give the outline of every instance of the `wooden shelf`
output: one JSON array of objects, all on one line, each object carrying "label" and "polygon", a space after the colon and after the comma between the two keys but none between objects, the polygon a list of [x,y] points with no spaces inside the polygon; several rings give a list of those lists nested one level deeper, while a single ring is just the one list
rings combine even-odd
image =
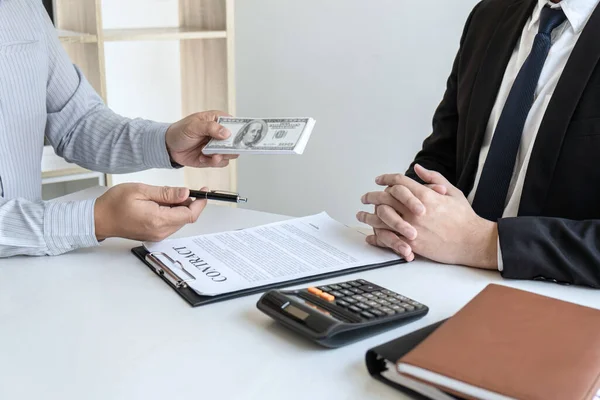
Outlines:
[{"label": "wooden shelf", "polygon": [[121,29],[112,29],[104,30],[104,40],[108,42],[111,41],[130,41],[153,40],[175,40],[198,39],[206,39],[227,38],[227,31],[203,30],[198,28],[178,27],[166,27],[164,28],[143,28]]},{"label": "wooden shelf", "polygon": [[[173,41],[179,47],[181,76],[181,106],[183,116],[203,110],[220,109],[235,115],[234,28],[234,0],[173,0],[173,11],[178,8],[179,18],[174,27],[159,27],[112,29],[103,29],[102,16],[102,0],[54,0],[54,21],[60,41],[73,63],[77,65],[97,92],[107,103],[106,88],[106,72],[104,52],[105,42]],[[58,182],[65,182],[65,187],[69,186],[71,181],[80,181],[97,177],[109,184],[139,179],[123,174],[113,180],[113,176],[91,172],[67,162],[56,154],[51,146],[44,146],[41,169],[43,181],[47,188]],[[187,167],[181,171],[186,185],[193,187],[208,186],[231,191],[236,191],[236,165],[233,161],[229,168],[192,169]],[[156,179],[145,174],[143,181],[148,184],[163,185],[169,182],[160,177]],[[139,95],[133,92],[131,96]]]},{"label": "wooden shelf", "polygon": [[77,166],[67,169],[42,172],[42,179],[46,179],[59,177],[66,176],[80,175],[94,173],[92,174],[96,174],[96,173]]},{"label": "wooden shelf", "polygon": [[66,30],[57,29],[57,31],[59,38],[62,43],[97,43],[98,40],[96,35],[92,34],[85,33]]}]

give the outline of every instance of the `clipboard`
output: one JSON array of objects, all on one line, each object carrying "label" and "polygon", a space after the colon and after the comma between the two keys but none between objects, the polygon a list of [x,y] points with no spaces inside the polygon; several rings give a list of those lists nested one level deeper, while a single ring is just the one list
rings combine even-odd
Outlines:
[{"label": "clipboard", "polygon": [[[213,296],[208,296],[200,295],[187,285],[191,275],[187,274],[184,267],[178,262],[172,259],[163,253],[151,253],[146,250],[144,246],[138,246],[131,250],[133,254],[162,279],[186,301],[193,307],[197,307],[222,301],[264,292],[268,290],[286,287],[329,278],[405,263],[406,261],[401,259],[383,263],[362,266],[310,276],[292,280],[254,287]],[[180,270],[180,274],[175,273]]]}]

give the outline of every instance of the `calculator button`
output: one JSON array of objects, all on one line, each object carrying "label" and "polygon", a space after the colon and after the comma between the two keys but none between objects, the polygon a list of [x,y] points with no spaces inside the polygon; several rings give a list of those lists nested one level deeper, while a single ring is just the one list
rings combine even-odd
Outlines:
[{"label": "calculator button", "polygon": [[363,311],[361,314],[361,316],[366,317],[364,318],[370,319],[375,318],[375,315],[370,312],[366,311]]},{"label": "calculator button", "polygon": [[354,288],[348,289],[351,291],[355,293],[356,294],[362,294],[366,293],[362,290],[357,288],[352,287]]},{"label": "calculator button", "polygon": [[367,310],[371,308],[372,307],[364,303],[359,303],[357,304],[356,305],[356,306],[361,308],[365,310]]},{"label": "calculator button", "polygon": [[379,297],[383,296],[385,297],[385,295],[383,295],[383,293],[379,291],[376,291],[372,292],[373,295]]},{"label": "calculator button", "polygon": [[371,313],[378,317],[382,317],[386,315],[384,312],[378,309],[374,309],[370,310]]},{"label": "calculator button", "polygon": [[328,292],[332,295],[336,297],[344,297],[344,294],[338,291],[330,291],[332,292]]},{"label": "calculator button", "polygon": [[338,290],[343,289],[340,286],[336,285],[329,285],[329,287],[333,290]]},{"label": "calculator button", "polygon": [[351,297],[358,301],[363,302],[367,301],[368,300],[364,297],[360,295],[355,295]]},{"label": "calculator button", "polygon": [[320,293],[319,297],[327,301],[332,302],[336,299],[335,298],[333,295],[323,292]]},{"label": "calculator button", "polygon": [[353,294],[353,292],[349,290],[343,289],[344,290],[340,290],[340,292],[347,296],[351,296],[355,294],[354,292]]},{"label": "calculator button", "polygon": [[349,281],[351,282],[346,282],[350,285],[354,287],[358,287],[362,285],[362,284],[356,281]]},{"label": "calculator button", "polygon": [[372,285],[363,285],[365,286],[360,286],[359,288],[364,291],[370,292],[378,290],[379,288]]},{"label": "calculator button", "polygon": [[395,314],[395,311],[392,309],[388,307],[383,307],[379,309],[379,310],[385,313],[390,316]]},{"label": "calculator button", "polygon": [[376,298],[376,296],[375,296],[370,293],[364,293],[363,296],[364,297],[368,299],[372,299],[371,300]]},{"label": "calculator button", "polygon": [[389,296],[389,295],[393,295],[396,294],[388,290],[382,290],[382,293]]},{"label": "calculator button", "polygon": [[424,305],[419,303],[413,303],[413,304],[417,309],[421,309],[424,308]]},{"label": "calculator button", "polygon": [[353,305],[353,306],[348,307],[348,309],[354,312],[359,313],[363,311],[362,309],[358,307]]},{"label": "calculator button", "polygon": [[409,311],[413,311],[415,308],[415,307],[407,303],[402,303],[401,306],[405,308],[405,309]]},{"label": "calculator button", "polygon": [[360,279],[356,281],[364,285],[370,284],[371,283],[367,281],[362,279]]},{"label": "calculator button", "polygon": [[324,286],[317,288],[324,292],[328,292],[332,290],[329,286]]},{"label": "calculator button", "polygon": [[349,307],[350,305],[351,304],[343,300],[338,300],[337,302],[336,300],[336,304],[342,307]]},{"label": "calculator button", "polygon": [[374,301],[384,306],[387,306],[391,304],[391,303],[387,301],[382,299],[379,299]]},{"label": "calculator button", "polygon": [[320,289],[313,287],[311,287],[307,289],[308,292],[317,296],[318,296],[322,293],[323,293]]},{"label": "calculator button", "polygon": [[354,304],[358,302],[358,301],[350,297],[346,297],[348,298],[344,298],[344,301],[348,302],[346,303]]},{"label": "calculator button", "polygon": [[350,289],[352,286],[347,283],[343,283],[338,285],[340,286],[340,287],[344,289]]},{"label": "calculator button", "polygon": [[400,300],[398,300],[392,297],[388,298],[387,301],[388,301],[392,304],[396,304],[400,303]]},{"label": "calculator button", "polygon": [[398,313],[402,313],[406,311],[402,306],[398,305],[391,305],[390,308]]},{"label": "calculator button", "polygon": [[371,307],[377,307],[380,305],[377,302],[373,301],[368,301],[365,303]]}]

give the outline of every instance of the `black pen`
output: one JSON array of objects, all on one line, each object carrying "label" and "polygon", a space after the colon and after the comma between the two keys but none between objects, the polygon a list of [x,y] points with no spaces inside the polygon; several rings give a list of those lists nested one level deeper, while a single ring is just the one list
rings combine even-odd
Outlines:
[{"label": "black pen", "polygon": [[241,197],[236,193],[221,191],[208,191],[190,190],[190,197],[198,199],[204,199],[220,201],[236,203],[246,203],[248,198]]}]

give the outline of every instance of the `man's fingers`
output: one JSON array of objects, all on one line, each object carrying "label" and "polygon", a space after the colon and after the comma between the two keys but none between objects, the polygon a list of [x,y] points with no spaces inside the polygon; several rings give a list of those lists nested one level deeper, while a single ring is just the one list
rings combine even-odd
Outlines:
[{"label": "man's fingers", "polygon": [[222,161],[216,164],[212,163],[210,166],[210,167],[215,168],[221,168],[225,167],[229,165],[229,160],[222,160]]},{"label": "man's fingers", "polygon": [[184,225],[195,221],[193,219],[193,214],[188,206],[176,206],[174,207],[160,207],[160,219],[164,227],[180,227]]},{"label": "man's fingers", "polygon": [[202,212],[205,209],[207,202],[206,198],[202,200],[196,200],[191,203],[188,207],[191,211],[192,213],[192,221],[190,222],[196,222]]},{"label": "man's fingers", "polygon": [[211,157],[206,156],[202,154],[199,158],[198,162],[200,166],[204,167],[221,168],[227,166],[229,163],[230,159],[226,158],[222,155],[215,155]]},{"label": "man's fingers", "polygon": [[223,111],[219,110],[208,110],[210,111],[199,112],[195,114],[192,114],[200,121],[217,121],[219,117],[231,117],[231,115]]},{"label": "man's fingers", "polygon": [[203,164],[204,165],[211,165],[220,163],[224,158],[223,155],[218,154],[212,155],[207,155],[201,154],[199,157],[199,163]]},{"label": "man's fingers", "polygon": [[[207,204],[207,200],[205,199],[197,199],[188,204],[188,208],[192,211],[192,217],[194,223],[198,218],[206,206]],[[199,190],[203,191],[208,192],[210,188],[204,187],[203,187]]]},{"label": "man's fingers", "polygon": [[378,241],[387,247],[391,249],[409,261],[415,258],[412,249],[408,243],[396,234],[388,230],[382,229],[377,229],[375,230]]},{"label": "man's fingers", "polygon": [[[376,235],[370,235],[366,237],[366,242],[371,245],[377,247],[385,248],[387,249],[389,247],[380,241]],[[408,256],[401,255],[406,261],[410,262],[414,260],[415,256],[412,250]]]},{"label": "man's fingers", "polygon": [[[201,213],[206,206],[208,200],[204,199],[193,200],[188,198],[182,205],[175,207],[161,207],[161,219],[164,225],[170,227],[180,227],[186,224],[196,222]],[[202,187],[201,191],[208,191],[208,187]]]},{"label": "man's fingers", "polygon": [[432,184],[450,185],[449,181],[440,173],[432,170],[427,169],[419,164],[414,164],[414,171],[424,182]]},{"label": "man's fingers", "polygon": [[423,185],[409,177],[402,174],[385,174],[377,177],[375,181],[378,185],[385,186],[390,186],[400,185],[405,186],[415,195],[420,198],[426,189]]},{"label": "man's fingers", "polygon": [[380,241],[374,233],[373,235],[366,236],[366,239],[367,243],[373,246],[385,248],[388,248],[385,244]]},{"label": "man's fingers", "polygon": [[436,171],[430,170],[425,168],[419,164],[415,164],[414,169],[415,173],[425,182],[431,184],[446,186],[447,190],[447,194],[456,194],[457,189],[440,173]]},{"label": "man's fingers", "polygon": [[412,213],[418,216],[425,214],[425,207],[421,201],[421,200],[416,197],[411,190],[409,190],[406,186],[400,185],[395,185],[385,190],[388,193],[409,209]]},{"label": "man's fingers", "polygon": [[165,238],[178,230],[185,225],[196,222],[201,213],[205,208],[207,201],[205,200],[196,200],[191,202],[188,206],[162,207],[159,208],[159,214],[158,219],[160,222],[160,227],[158,227],[158,234],[163,238]]},{"label": "man's fingers", "polygon": [[417,230],[410,224],[403,219],[394,209],[386,205],[376,206],[376,214],[381,220],[384,223],[392,230],[396,232],[410,240],[415,240],[417,236]]},{"label": "man's fingers", "polygon": [[214,138],[220,140],[226,139],[232,134],[229,130],[218,123],[214,121],[208,121],[196,120],[190,125],[189,129],[190,133],[195,137],[193,138],[207,137]]},{"label": "man's fingers", "polygon": [[376,206],[386,204],[397,210],[401,213],[406,212],[407,208],[393,196],[385,191],[379,191],[375,192],[369,192],[362,196],[361,201],[364,204],[368,204]]},{"label": "man's fingers", "polygon": [[189,198],[189,189],[180,187],[172,187],[164,186],[162,187],[146,185],[140,185],[140,190],[146,198],[160,204],[181,204]]},{"label": "man's fingers", "polygon": [[437,193],[441,195],[445,195],[448,193],[448,189],[446,186],[437,184],[426,184],[425,186],[429,188]]},{"label": "man's fingers", "polygon": [[377,215],[366,212],[360,211],[362,212],[358,212],[356,216],[357,220],[370,226],[374,228],[389,228]]}]

